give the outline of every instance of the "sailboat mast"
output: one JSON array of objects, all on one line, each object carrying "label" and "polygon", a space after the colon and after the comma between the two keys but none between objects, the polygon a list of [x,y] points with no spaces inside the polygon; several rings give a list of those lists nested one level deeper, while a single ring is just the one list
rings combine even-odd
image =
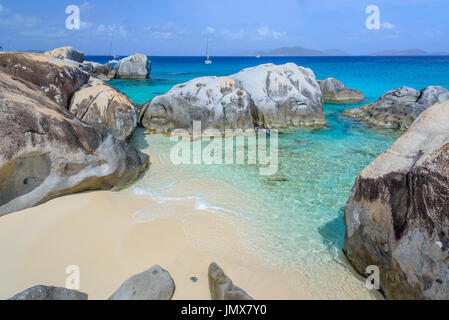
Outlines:
[{"label": "sailboat mast", "polygon": [[209,44],[208,39],[207,37],[207,39],[206,53],[207,60],[208,58],[209,60],[208,47],[208,42]]}]

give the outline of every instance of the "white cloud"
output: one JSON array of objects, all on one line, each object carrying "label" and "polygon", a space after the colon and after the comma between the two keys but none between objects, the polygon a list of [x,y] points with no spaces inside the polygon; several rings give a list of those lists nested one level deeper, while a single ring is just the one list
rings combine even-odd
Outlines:
[{"label": "white cloud", "polygon": [[110,37],[112,36],[116,36],[124,38],[129,34],[129,32],[124,26],[120,25],[110,25],[106,26],[103,24],[101,24],[97,26],[95,33],[98,35],[105,35]]},{"label": "white cloud", "polygon": [[146,27],[144,30],[148,33],[151,38],[156,39],[163,39],[176,38],[184,35],[188,32],[187,29],[170,21],[164,23]]},{"label": "white cloud", "polygon": [[212,27],[208,26],[206,29],[207,33],[210,34],[215,34],[216,32],[216,30]]},{"label": "white cloud", "polygon": [[237,31],[231,31],[227,29],[222,29],[221,31],[220,29],[219,35],[225,38],[230,39],[240,39],[244,38],[248,36],[248,34],[245,30],[241,29]]},{"label": "white cloud", "polygon": [[10,12],[9,10],[5,8],[1,3],[0,6],[0,14],[5,14]]},{"label": "white cloud", "polygon": [[222,37],[232,40],[245,39],[251,41],[259,41],[271,39],[275,39],[276,40],[288,34],[284,31],[277,31],[273,30],[267,26],[262,26],[254,29],[242,28],[238,30],[221,29],[217,34]]},{"label": "white cloud", "polygon": [[16,13],[14,13],[10,10],[6,8],[0,3],[0,14],[1,18],[0,21],[0,26],[6,29],[12,29],[35,28],[40,21],[37,17],[29,17]]},{"label": "white cloud", "polygon": [[96,8],[96,5],[91,3],[87,1],[85,2],[79,6],[80,10],[84,12],[86,12],[92,10]]},{"label": "white cloud", "polygon": [[391,23],[387,22],[385,22],[381,24],[381,27],[385,29],[394,29],[395,27],[395,25]]},{"label": "white cloud", "polygon": [[273,30],[266,26],[261,26],[257,31],[258,35],[265,38],[270,37],[277,39],[282,36],[286,34],[286,32],[280,32]]}]

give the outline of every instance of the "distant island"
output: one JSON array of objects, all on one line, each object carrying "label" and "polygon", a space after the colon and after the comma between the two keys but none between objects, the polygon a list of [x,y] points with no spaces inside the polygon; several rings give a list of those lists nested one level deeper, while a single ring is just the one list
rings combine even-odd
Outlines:
[{"label": "distant island", "polygon": [[298,46],[294,47],[286,47],[278,48],[268,52],[259,53],[263,56],[350,56],[350,54],[341,50],[337,49],[330,49],[322,51],[318,50],[310,49]]},{"label": "distant island", "polygon": [[427,52],[423,50],[419,49],[410,49],[406,50],[387,50],[376,52],[368,55],[371,56],[444,56],[449,55],[449,53],[447,52]]},{"label": "distant island", "polygon": [[[262,56],[355,56],[342,50],[336,49],[318,50],[306,48],[299,46],[293,47],[285,47],[279,48],[266,52],[258,53]],[[362,54],[357,56],[439,56],[437,55],[445,56],[449,55],[449,52],[427,52],[423,50],[419,49],[409,49],[407,50],[385,50],[367,54]]]}]

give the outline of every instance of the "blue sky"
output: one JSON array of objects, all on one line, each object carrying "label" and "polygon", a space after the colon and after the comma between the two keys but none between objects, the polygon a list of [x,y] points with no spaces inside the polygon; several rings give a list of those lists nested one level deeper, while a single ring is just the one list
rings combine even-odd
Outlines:
[{"label": "blue sky", "polygon": [[[241,55],[287,46],[300,46],[321,50],[333,48],[344,50],[353,54],[362,54],[387,49],[404,49],[417,48],[429,51],[449,51],[449,1],[445,0],[282,0],[271,1],[229,0],[224,1],[210,0],[80,0],[29,1],[21,0],[0,0],[0,46],[16,50],[46,50],[65,45],[71,45],[88,54],[108,54],[109,44],[113,40],[113,53],[124,55],[140,52],[150,55],[205,55],[206,37],[210,38],[211,55]],[[81,13],[81,30],[66,30],[65,23],[67,16],[65,10],[68,5],[79,5]],[[380,8],[381,30],[368,30],[365,26],[366,15],[365,10],[368,5],[376,5]]]}]

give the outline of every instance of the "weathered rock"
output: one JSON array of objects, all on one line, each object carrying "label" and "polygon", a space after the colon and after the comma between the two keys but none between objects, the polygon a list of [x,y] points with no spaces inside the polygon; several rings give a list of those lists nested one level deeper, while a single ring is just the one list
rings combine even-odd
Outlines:
[{"label": "weathered rock", "polygon": [[17,77],[36,85],[49,97],[58,103],[59,105],[67,108],[73,93],[87,83],[90,77],[88,73],[81,70],[72,63],[45,55],[32,53],[6,52],[0,54],[0,70],[15,77]]},{"label": "weathered rock", "polygon": [[39,285],[28,289],[7,300],[60,300],[88,300],[88,295],[84,293],[73,290],[58,287],[46,286]]},{"label": "weathered rock", "polygon": [[114,77],[111,77],[109,76],[113,69],[113,67],[112,63],[108,63],[103,65],[98,64],[98,65],[94,67],[93,72],[94,75],[98,77],[101,77],[102,81],[103,79],[107,79],[109,80],[113,78],[115,77],[115,75],[114,73]]},{"label": "weathered rock", "polygon": [[132,277],[122,284],[122,286],[111,296],[109,300],[171,300],[175,291],[175,284],[170,274],[159,266],[153,266],[152,268],[142,273]]},{"label": "weathered rock", "polygon": [[109,79],[115,79],[116,77],[117,70],[114,68],[112,71],[111,70],[107,76]]},{"label": "weathered rock", "polygon": [[245,69],[234,75],[229,77],[235,81],[235,87],[241,90],[248,92],[255,105],[254,122],[255,126],[266,128],[277,128],[291,126],[305,126],[322,125],[326,124],[325,116],[323,110],[323,97],[318,83],[312,70],[307,68],[300,67],[292,63],[288,63],[283,65],[266,64],[251,68]]},{"label": "weathered rock", "polygon": [[82,63],[79,63],[79,67],[83,70],[87,72],[92,75],[94,74],[94,70],[99,67],[101,66],[101,64],[94,62],[89,61],[85,61],[81,64]]},{"label": "weathered rock", "polygon": [[139,111],[136,105],[124,94],[113,88],[103,84],[97,84],[92,86],[87,86],[74,94],[70,106],[70,111],[78,118],[98,129],[109,133],[122,140],[128,140],[132,136],[137,124]]},{"label": "weathered rock", "polygon": [[323,101],[321,91],[312,71],[292,64],[278,66],[269,64],[243,70],[237,74],[226,77],[208,77],[198,78],[174,87],[166,94],[156,97],[142,107],[141,121],[143,125],[147,129],[166,133],[178,129],[185,129],[192,131],[192,121],[201,121],[204,129],[215,128],[223,133],[225,129],[254,129],[255,127],[272,128],[309,125],[322,125],[326,123],[323,108]]},{"label": "weathered rock", "polygon": [[90,65],[94,71],[97,68],[104,66],[103,65],[99,63],[91,61],[84,61],[83,64],[88,65]]},{"label": "weathered rock", "polygon": [[85,88],[100,85],[105,85],[104,81],[96,77],[92,76],[91,78],[90,76],[88,83],[81,89]]},{"label": "weathered rock", "polygon": [[80,51],[72,47],[68,46],[64,47],[62,47],[54,49],[46,52],[43,54],[51,56],[55,58],[69,60],[75,61],[81,63],[85,62],[84,61],[84,54]]},{"label": "weathered rock", "polygon": [[362,171],[357,179],[345,209],[346,233],[344,251],[349,260],[360,273],[364,274],[367,267],[373,265],[380,267],[380,286],[388,299],[449,299],[449,102],[445,101],[430,107],[420,115],[405,134],[388,150]]},{"label": "weathered rock", "polygon": [[116,73],[116,79],[145,79],[149,77],[151,70],[151,63],[147,56],[140,54],[135,54],[121,60],[117,63],[115,67]]},{"label": "weathered rock", "polygon": [[449,91],[442,87],[434,86],[430,86],[420,91],[407,87],[403,87],[387,92],[377,101],[367,105],[357,108],[345,110],[345,114],[352,117],[360,118],[369,124],[381,127],[405,130],[408,129],[413,122],[422,112],[435,103],[449,99]]},{"label": "weathered rock", "polygon": [[254,300],[247,293],[240,288],[234,285],[231,279],[226,276],[224,272],[216,263],[212,263],[209,267],[208,277],[209,279],[209,286],[212,300]]},{"label": "weathered rock", "polygon": [[95,76],[97,77],[97,78],[104,82],[108,82],[115,77],[111,76],[113,77],[111,77],[107,75],[101,74]]},{"label": "weathered rock", "polygon": [[166,94],[157,97],[142,106],[142,123],[144,127],[150,130],[166,133],[176,129],[185,129],[192,132],[193,121],[201,121],[203,130],[210,129],[216,129],[223,133],[225,129],[247,129],[254,128],[252,115],[251,115],[253,104],[247,92],[235,88],[234,81],[228,78],[204,77],[187,82],[187,83],[176,86]]},{"label": "weathered rock", "polygon": [[0,72],[0,216],[34,206],[59,196],[89,190],[120,188],[133,182],[149,165],[148,157],[123,141],[96,129],[81,121],[66,109],[61,107],[42,92],[39,87],[23,80]]},{"label": "weathered rock", "polygon": [[322,81],[318,81],[323,95],[324,101],[328,103],[339,104],[352,104],[360,102],[364,100],[365,98],[364,94],[359,90],[351,89],[346,86],[340,81],[333,78],[329,78]]}]

